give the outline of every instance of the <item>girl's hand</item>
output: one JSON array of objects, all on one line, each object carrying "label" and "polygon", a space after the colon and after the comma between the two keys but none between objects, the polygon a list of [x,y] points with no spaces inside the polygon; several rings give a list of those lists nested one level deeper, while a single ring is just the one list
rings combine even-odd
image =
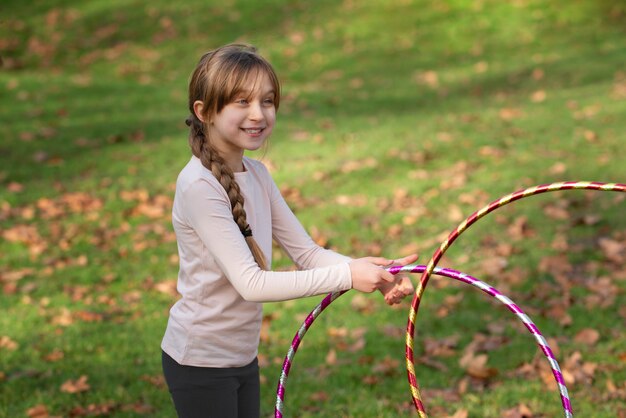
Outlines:
[{"label": "girl's hand", "polygon": [[392,265],[404,265],[409,264],[417,260],[417,255],[413,254],[398,260],[391,260],[381,257],[366,257],[354,260],[349,263],[352,277],[352,287],[357,290],[368,293],[372,292],[377,289],[392,288],[395,284],[396,278],[390,273],[383,268]]},{"label": "girl's hand", "polygon": [[394,305],[400,303],[405,297],[410,295],[414,293],[414,288],[410,278],[404,275],[399,274],[395,276],[395,280],[393,284],[389,283],[384,285],[379,288],[380,292],[383,294],[385,301],[388,305]]},{"label": "girl's hand", "polygon": [[[384,297],[385,301],[388,305],[392,305],[400,303],[405,297],[411,295],[414,291],[413,285],[409,277],[403,274],[397,274],[393,284],[385,284],[379,288]],[[415,253],[400,260],[396,260],[391,264],[402,265],[410,264],[416,261],[418,257]]]},{"label": "girl's hand", "polygon": [[382,257],[365,257],[353,260],[349,263],[352,280],[352,288],[365,293],[370,293],[386,284],[393,285],[395,277],[382,267],[388,265],[393,261]]}]

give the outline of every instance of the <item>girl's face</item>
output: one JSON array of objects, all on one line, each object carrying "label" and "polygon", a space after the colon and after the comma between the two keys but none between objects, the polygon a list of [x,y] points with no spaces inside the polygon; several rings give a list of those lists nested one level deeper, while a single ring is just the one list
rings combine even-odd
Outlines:
[{"label": "girl's face", "polygon": [[237,94],[220,112],[212,116],[208,124],[210,141],[218,151],[222,157],[228,160],[232,157],[243,155],[244,150],[258,150],[270,135],[274,126],[276,118],[275,97],[276,93],[267,74],[259,73],[256,79],[252,78],[245,89]]}]

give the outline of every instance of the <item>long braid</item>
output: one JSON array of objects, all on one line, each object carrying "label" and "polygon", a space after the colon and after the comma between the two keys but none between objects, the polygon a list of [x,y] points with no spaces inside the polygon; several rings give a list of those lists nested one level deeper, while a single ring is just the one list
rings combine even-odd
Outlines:
[{"label": "long braid", "polygon": [[189,140],[193,155],[200,159],[205,168],[209,169],[225,190],[229,198],[231,205],[233,217],[241,232],[244,236],[247,244],[255,260],[261,269],[266,270],[268,269],[265,257],[261,249],[255,239],[253,238],[251,229],[247,221],[247,217],[244,207],[244,199],[239,186],[232,171],[214,148],[206,137],[203,123],[193,114],[185,121],[190,127],[190,133]]}]

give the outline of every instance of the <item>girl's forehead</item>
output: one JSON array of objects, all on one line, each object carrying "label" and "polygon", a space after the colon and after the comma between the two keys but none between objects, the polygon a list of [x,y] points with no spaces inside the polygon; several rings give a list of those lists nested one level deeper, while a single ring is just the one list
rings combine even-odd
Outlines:
[{"label": "girl's forehead", "polygon": [[240,91],[249,94],[266,94],[270,92],[274,92],[275,88],[269,76],[266,71],[260,70],[256,70],[249,73],[241,85]]}]

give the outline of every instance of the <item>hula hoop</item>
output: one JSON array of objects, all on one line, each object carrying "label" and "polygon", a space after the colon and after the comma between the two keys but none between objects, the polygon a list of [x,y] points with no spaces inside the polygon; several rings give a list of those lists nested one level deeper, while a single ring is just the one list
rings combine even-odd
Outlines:
[{"label": "hula hoop", "polygon": [[[427,416],[420,393],[415,372],[413,346],[414,348],[415,322],[421,299],[429,279],[434,270],[437,263],[445,252],[458,237],[474,223],[489,213],[505,205],[524,198],[548,192],[577,189],[607,191],[626,192],[626,184],[613,183],[585,182],[561,182],[541,185],[517,191],[492,202],[475,212],[457,226],[435,252],[428,263],[420,279],[411,304],[406,332],[406,344],[405,348],[407,373],[414,404],[421,418],[427,418]],[[561,395],[567,418],[573,416],[569,400]]]},{"label": "hula hoop", "polygon": [[[537,344],[547,358],[550,365],[559,390],[566,416],[571,417],[571,412],[568,416],[569,397],[558,362],[555,357],[546,340],[542,335],[538,328],[519,306],[510,299],[491,286],[469,275],[451,269],[438,267],[433,270],[434,274],[454,279],[472,285],[487,294],[495,298],[503,304],[514,314],[518,317],[535,339]],[[329,293],[309,314],[295,335],[283,363],[282,369],[278,384],[275,408],[275,418],[283,418],[284,403],[287,381],[292,364],[299,346],[305,335],[315,320],[329,305],[346,291]],[[386,269],[393,274],[397,274],[401,272],[414,273],[422,273],[428,268],[424,265],[393,266]]]}]

